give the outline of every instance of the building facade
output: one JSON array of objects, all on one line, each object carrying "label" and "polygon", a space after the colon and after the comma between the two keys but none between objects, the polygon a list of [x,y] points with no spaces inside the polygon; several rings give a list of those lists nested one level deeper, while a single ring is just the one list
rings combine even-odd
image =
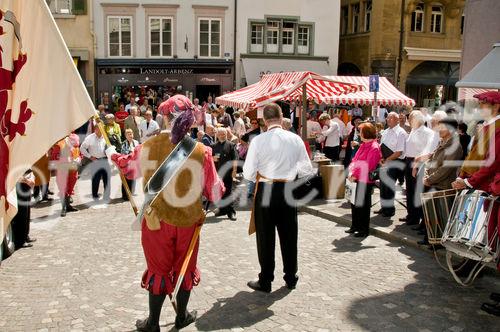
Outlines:
[{"label": "building facade", "polygon": [[235,61],[236,79],[236,87],[240,87],[257,82],[263,74],[284,71],[293,71],[308,70],[323,74],[332,74],[336,72],[338,61],[339,16],[340,0],[293,0],[281,1],[253,0],[251,1],[235,1],[237,22],[236,31],[236,57]]},{"label": "building facade", "polygon": [[91,98],[95,97],[94,60],[94,42],[92,20],[93,15],[92,11],[91,0],[47,0],[49,7],[68,48],[71,54]]},{"label": "building facade", "polygon": [[464,11],[465,0],[341,0],[339,69],[339,75],[368,75],[373,73],[385,76],[401,90],[415,100],[418,106],[434,107],[446,100],[456,100],[457,90],[454,86],[459,77],[464,20],[465,16]]},{"label": "building facade", "polygon": [[[149,0],[145,1],[133,0],[94,0],[93,4],[94,8],[94,30],[97,37],[96,46],[96,96],[100,103],[107,104],[112,100],[123,98],[125,94],[136,96],[153,91],[155,96],[167,94],[181,93],[204,100],[210,95],[215,97],[234,87],[234,0]],[[150,98],[150,102],[158,103],[155,98]]]}]

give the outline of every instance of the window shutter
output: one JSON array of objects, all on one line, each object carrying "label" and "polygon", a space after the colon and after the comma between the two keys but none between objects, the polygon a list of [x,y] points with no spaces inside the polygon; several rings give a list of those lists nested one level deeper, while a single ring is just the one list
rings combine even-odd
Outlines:
[{"label": "window shutter", "polygon": [[72,14],[77,15],[85,15],[87,12],[87,0],[72,0]]}]

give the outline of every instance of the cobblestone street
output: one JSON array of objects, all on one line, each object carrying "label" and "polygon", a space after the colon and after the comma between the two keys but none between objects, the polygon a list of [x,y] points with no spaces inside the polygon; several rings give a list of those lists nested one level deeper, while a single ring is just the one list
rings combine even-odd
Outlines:
[{"label": "cobblestone street", "polygon": [[[281,277],[281,259],[278,251],[276,275],[272,294],[253,293],[245,284],[259,273],[254,238],[247,235],[248,211],[240,211],[236,222],[214,217],[208,218],[202,233],[199,266],[202,271],[202,282],[193,292],[190,308],[198,310],[199,320],[187,329],[207,331],[224,330],[273,331],[280,330],[307,331],[357,331],[362,330],[385,331],[499,331],[498,318],[482,313],[479,308],[491,291],[500,289],[498,278],[487,274],[468,289],[458,286],[449,273],[440,269],[430,254],[411,248],[401,247],[371,236],[363,241],[346,235],[343,228],[332,222],[305,214],[299,217],[299,283],[296,291],[288,292]],[[67,330],[95,331],[99,330],[132,331],[136,319],[147,315],[147,293],[140,288],[140,278],[145,266],[140,241],[140,233],[131,230],[133,214],[128,203],[113,201],[109,206],[79,204],[81,210],[59,219],[59,205],[34,207],[31,235],[38,239],[32,248],[20,250],[3,262],[0,271],[0,331]],[[173,329],[174,312],[166,302],[162,317],[162,330]],[[89,198],[80,193],[81,203]],[[78,186],[84,187],[87,182],[81,181]],[[119,180],[114,176],[115,187]]]}]

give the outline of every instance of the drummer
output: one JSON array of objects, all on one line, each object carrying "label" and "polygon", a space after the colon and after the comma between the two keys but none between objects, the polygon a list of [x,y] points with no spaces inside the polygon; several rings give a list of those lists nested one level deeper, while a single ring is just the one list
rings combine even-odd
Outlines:
[{"label": "drummer", "polygon": [[[484,191],[492,195],[500,195],[500,183],[500,164],[498,161],[500,157],[500,92],[496,91],[490,91],[473,96],[479,100],[480,108],[480,113],[485,121],[482,130],[478,135],[478,139],[473,144],[471,151],[465,160],[460,172],[459,177],[452,183],[452,187],[456,189],[462,189],[471,188]],[[493,293],[490,297],[496,304],[483,303],[481,309],[493,315],[500,316],[500,294]],[[495,227],[500,231],[500,205],[497,201],[491,213],[489,224],[489,235],[494,232]],[[498,268],[500,271],[500,264]]]},{"label": "drummer", "polygon": [[[455,180],[459,165],[461,162],[462,152],[459,138],[457,133],[458,123],[455,119],[450,118],[446,118],[439,121],[438,130],[440,138],[439,144],[435,151],[430,156],[430,158],[425,165],[425,174],[423,178],[424,192],[440,190],[446,190],[451,189],[451,183]],[[425,222],[421,221],[421,228],[420,235],[424,235],[424,240],[417,243],[424,245],[429,244],[428,239],[427,232],[425,228]],[[422,206],[417,208],[420,219],[423,219],[423,213]]]}]

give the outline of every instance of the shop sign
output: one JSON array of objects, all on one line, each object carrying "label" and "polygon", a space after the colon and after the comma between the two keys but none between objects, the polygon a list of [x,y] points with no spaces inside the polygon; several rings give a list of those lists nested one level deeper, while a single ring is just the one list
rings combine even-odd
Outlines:
[{"label": "shop sign", "polygon": [[199,80],[202,82],[207,82],[205,83],[212,82],[217,82],[217,79],[213,78],[204,77]]},{"label": "shop sign", "polygon": [[165,83],[169,83],[171,82],[176,83],[180,81],[178,79],[166,78],[162,81]]},{"label": "shop sign", "polygon": [[141,74],[157,74],[161,75],[170,74],[178,74],[180,75],[193,74],[194,70],[192,69],[182,69],[162,68],[141,68],[140,71]]}]

